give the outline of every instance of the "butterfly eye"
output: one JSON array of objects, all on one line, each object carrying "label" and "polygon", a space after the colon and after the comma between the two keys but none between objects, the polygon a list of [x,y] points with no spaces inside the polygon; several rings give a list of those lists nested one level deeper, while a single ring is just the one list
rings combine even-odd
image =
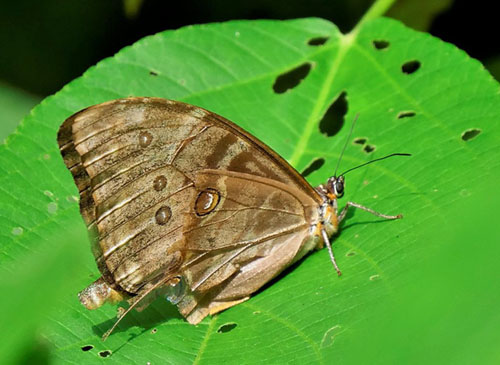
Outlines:
[{"label": "butterfly eye", "polygon": [[338,198],[342,197],[344,193],[344,183],[342,179],[338,179],[340,180],[337,180],[334,186],[335,190],[335,192]]}]

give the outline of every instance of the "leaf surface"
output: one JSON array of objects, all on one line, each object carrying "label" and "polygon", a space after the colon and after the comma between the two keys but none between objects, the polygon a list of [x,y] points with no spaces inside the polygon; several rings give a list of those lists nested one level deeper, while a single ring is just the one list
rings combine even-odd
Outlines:
[{"label": "leaf surface", "polygon": [[[499,167],[499,88],[481,64],[454,47],[428,35],[410,30],[397,22],[384,18],[366,22],[349,35],[342,35],[333,24],[321,19],[303,19],[287,21],[239,21],[188,27],[148,37],[106,59],[36,107],[0,149],[0,228],[1,239],[0,261],[4,269],[14,273],[20,256],[39,251],[56,234],[82,230],[83,224],[74,197],[78,192],[60,157],[56,141],[58,126],[69,116],[84,107],[117,98],[131,96],[155,96],[184,101],[213,111],[235,122],[268,144],[301,171],[319,158],[324,159],[323,166],[306,177],[315,186],[332,175],[356,113],[360,116],[338,171],[393,152],[412,152],[412,158],[393,158],[349,173],[346,177],[346,195],[340,205],[351,199],[386,214],[404,213],[403,221],[383,222],[361,211],[351,213],[334,242],[334,250],[344,275],[338,279],[324,250],[310,255],[248,301],[191,327],[168,302],[160,300],[142,313],[131,313],[104,344],[99,338],[114,322],[115,308],[108,306],[90,313],[79,304],[75,294],[99,276],[89,249],[82,263],[87,275],[66,278],[74,284],[74,294],[60,298],[62,303],[39,332],[51,344],[54,363],[214,363],[313,363],[325,364],[349,358],[356,333],[368,330],[373,306],[383,298],[394,296],[418,274],[418,267],[434,256],[443,228],[454,229],[447,215],[460,201],[471,200]],[[275,92],[277,78],[308,63],[311,69],[300,82],[292,77],[285,92]],[[348,114],[336,122],[336,110],[328,109],[345,92]],[[452,249],[467,250],[477,244],[458,237]],[[327,124],[336,133],[329,137],[318,126]],[[481,243],[482,250],[495,243],[489,240]],[[81,348],[92,344],[88,352]]]}]

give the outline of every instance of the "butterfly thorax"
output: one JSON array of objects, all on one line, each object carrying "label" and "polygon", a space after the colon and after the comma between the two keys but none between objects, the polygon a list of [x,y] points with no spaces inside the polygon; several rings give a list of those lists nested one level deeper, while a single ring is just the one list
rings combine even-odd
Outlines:
[{"label": "butterfly thorax", "polygon": [[[311,228],[313,231],[313,235],[322,238],[321,230],[326,231],[327,235],[331,236],[338,231],[338,210],[337,199],[343,196],[344,182],[344,177],[342,176],[337,177],[333,176],[328,179],[326,183],[319,185],[316,189],[323,201],[320,207],[319,215],[320,220],[314,224]],[[318,248],[322,248],[323,244]]]},{"label": "butterfly thorax", "polygon": [[326,230],[328,236],[332,236],[333,234],[337,233],[338,229],[337,203],[337,199],[331,201],[327,201],[321,206],[321,210],[320,214],[321,218],[321,222],[319,223],[320,227],[318,228]]},{"label": "butterfly thorax", "polygon": [[325,243],[322,237],[322,231],[325,231],[330,236],[336,233],[338,229],[337,210],[337,205],[336,200],[325,199],[322,204],[318,208],[318,214],[316,218],[310,226],[310,232],[308,238],[303,243],[297,254],[291,263],[292,264],[298,261],[308,253],[314,250],[318,250],[323,248]]},{"label": "butterfly thorax", "polygon": [[318,249],[323,247],[322,231],[324,230],[330,237],[338,231],[337,204],[336,200],[325,200],[319,208],[319,219],[312,224],[310,229],[311,231],[311,237],[316,239]]}]

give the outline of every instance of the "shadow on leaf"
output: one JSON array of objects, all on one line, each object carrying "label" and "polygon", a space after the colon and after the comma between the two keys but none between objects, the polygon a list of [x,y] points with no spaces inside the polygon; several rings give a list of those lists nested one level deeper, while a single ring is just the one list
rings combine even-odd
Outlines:
[{"label": "shadow on leaf", "polygon": [[[176,307],[167,301],[163,297],[159,297],[149,306],[140,312],[135,310],[131,311],[120,323],[116,328],[111,335],[122,332],[126,332],[133,327],[141,327],[142,329],[139,334],[131,334],[131,336],[127,341],[127,342],[157,326],[162,323],[167,322],[172,319],[183,319]],[[106,331],[110,329],[118,318],[111,318],[91,328],[97,336],[102,337]]]}]

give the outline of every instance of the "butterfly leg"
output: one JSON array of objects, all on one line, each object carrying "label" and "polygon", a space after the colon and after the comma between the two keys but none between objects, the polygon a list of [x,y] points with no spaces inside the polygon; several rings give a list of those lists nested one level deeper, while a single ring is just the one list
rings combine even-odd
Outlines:
[{"label": "butterfly leg", "polygon": [[392,220],[395,219],[400,219],[403,217],[401,214],[397,215],[386,215],[375,211],[369,208],[359,204],[352,202],[349,201],[343,209],[338,217],[338,222],[340,223],[345,217],[347,213],[349,207],[352,207],[360,209],[368,212],[378,217],[379,217]]},{"label": "butterfly leg", "polygon": [[321,234],[324,242],[326,246],[332,263],[339,277],[340,275],[341,277],[341,272],[336,262],[328,235],[325,229],[321,229]]}]

